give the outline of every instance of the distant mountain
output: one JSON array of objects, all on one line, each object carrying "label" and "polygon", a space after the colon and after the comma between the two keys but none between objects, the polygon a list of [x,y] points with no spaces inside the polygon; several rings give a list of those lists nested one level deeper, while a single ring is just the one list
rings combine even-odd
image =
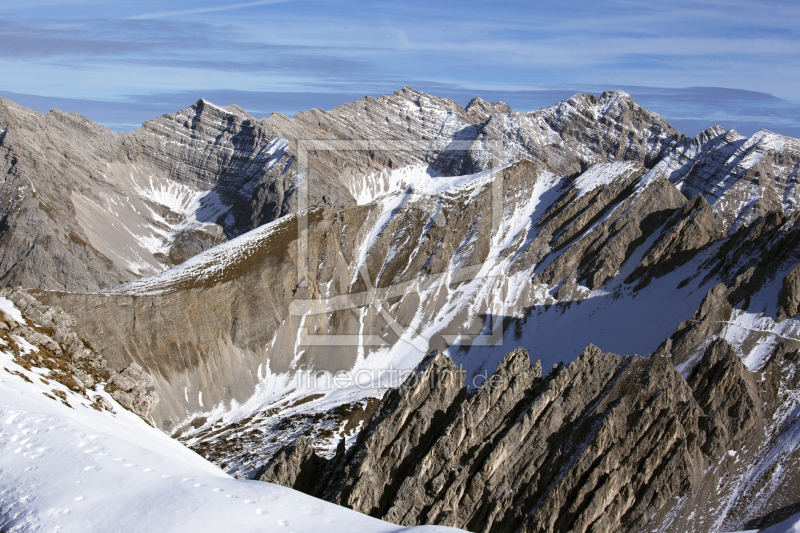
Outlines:
[{"label": "distant mountain", "polygon": [[[602,102],[585,94],[546,111],[529,114],[514,113],[504,105],[493,106],[475,98],[465,111],[454,102],[405,89],[389,97],[369,98],[325,112],[317,110],[298,113],[294,119],[278,114],[257,121],[235,105],[223,109],[203,100],[191,107],[147,122],[131,134],[116,134],[75,114],[70,115],[54,110],[44,116],[0,98],[0,147],[4,180],[1,200],[3,255],[0,259],[0,282],[5,285],[71,290],[95,290],[163,270],[213,245],[296,210],[296,141],[363,139],[405,142],[410,149],[397,153],[349,151],[312,157],[308,204],[343,206],[373,197],[375,191],[362,180],[367,175],[422,162],[447,175],[467,173],[525,156],[546,160],[568,174],[597,159],[624,157],[639,160],[654,156],[673,132],[664,120],[637,107],[620,111],[632,125],[655,120],[654,133],[647,139],[637,135],[621,141],[610,126],[596,123],[592,132],[575,132],[618,97],[608,96]],[[454,140],[476,141],[477,161],[462,150],[441,152]],[[500,140],[504,153],[490,156],[477,152],[483,139]],[[561,146],[566,142],[570,146],[580,143],[586,150],[580,155]]]}]

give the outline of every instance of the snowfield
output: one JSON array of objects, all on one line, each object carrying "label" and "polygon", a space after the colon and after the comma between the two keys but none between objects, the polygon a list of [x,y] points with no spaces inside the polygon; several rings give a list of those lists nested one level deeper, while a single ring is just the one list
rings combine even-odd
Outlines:
[{"label": "snowfield", "polygon": [[[114,407],[114,413],[92,409],[87,400],[54,381],[44,382],[42,374],[35,368],[28,370],[14,363],[12,354],[0,345],[0,530],[7,532],[50,531],[143,532],[264,531],[309,532],[397,532],[402,531],[443,532],[459,530],[435,526],[402,528],[274,484],[235,479],[179,443],[120,406],[107,394],[101,393]],[[9,300],[0,300],[0,309],[15,317],[22,316]],[[63,402],[50,393],[54,391],[63,392],[66,398]]]}]

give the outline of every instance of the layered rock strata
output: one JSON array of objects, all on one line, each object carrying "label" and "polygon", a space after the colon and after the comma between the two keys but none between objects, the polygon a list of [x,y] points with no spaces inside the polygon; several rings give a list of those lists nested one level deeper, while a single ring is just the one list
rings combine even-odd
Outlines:
[{"label": "layered rock strata", "polygon": [[[470,395],[462,383],[463,372],[439,351],[426,358],[403,386],[386,394],[355,443],[346,451],[343,444],[331,460],[320,458],[305,440],[284,448],[263,468],[260,479],[284,485],[402,525],[441,524],[477,531],[644,531],[671,530],[677,525],[691,531],[717,531],[722,523],[739,524],[756,510],[736,489],[754,493],[769,484],[768,476],[754,483],[734,467],[719,468],[733,449],[755,462],[772,452],[765,423],[777,411],[773,396],[777,386],[748,371],[724,339],[710,344],[686,381],[664,355],[619,357],[590,346],[572,364],[555,368],[543,378],[538,364],[531,366],[526,350],[519,349],[509,353],[493,375]],[[797,375],[798,351],[788,357],[776,357],[767,367],[767,373],[790,370]],[[790,490],[759,510],[776,509],[793,497]],[[791,484],[797,482],[797,471],[787,473],[781,482]],[[712,489],[722,486],[727,490],[714,494]]]},{"label": "layered rock strata", "polygon": [[405,190],[418,172],[447,176],[468,174],[526,159],[560,176],[574,176],[600,163],[627,162],[666,177],[690,198],[700,194],[711,204],[724,230],[734,229],[775,210],[793,211],[798,196],[797,177],[800,149],[797,141],[762,131],[749,139],[714,126],[692,140],[675,131],[661,116],[643,109],[621,90],[596,96],[580,94],[542,110],[522,114],[499,102],[490,104],[477,98],[464,108],[452,101],[405,88],[390,95],[345,104],[330,111],[313,110],[290,117],[276,113],[258,120],[237,106],[219,107],[203,99],[176,113],[150,120],[134,132],[119,135],[82,117],[54,110],[42,115],[7,100],[0,100],[0,237],[0,281],[2,285],[89,292],[169,268],[214,245],[310,205],[344,206],[367,203],[383,194]]}]

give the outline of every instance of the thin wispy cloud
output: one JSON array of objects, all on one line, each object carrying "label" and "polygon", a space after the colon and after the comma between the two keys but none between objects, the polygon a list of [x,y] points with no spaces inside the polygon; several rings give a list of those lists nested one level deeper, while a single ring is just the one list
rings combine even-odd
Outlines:
[{"label": "thin wispy cloud", "polygon": [[221,5],[190,9],[161,11],[126,17],[129,20],[140,20],[155,19],[199,14],[214,13],[255,7],[274,4],[290,2],[294,0],[257,0],[255,1]]},{"label": "thin wispy cloud", "polygon": [[[313,95],[379,95],[409,85],[446,96],[486,95],[504,91],[523,108],[570,91],[644,87],[724,87],[768,93],[790,100],[800,100],[796,90],[800,80],[800,12],[784,2],[768,0],[758,4],[709,0],[672,0],[669,5],[613,0],[601,4],[588,0],[567,0],[557,3],[534,3],[515,0],[499,3],[465,0],[391,2],[386,0],[257,0],[226,3],[222,0],[141,0],[134,4],[76,0],[45,0],[17,5],[0,17],[0,67],[4,74],[0,90],[83,101],[125,101],[130,94],[149,95],[210,93],[248,95],[287,93],[307,96],[281,99],[282,113],[293,108],[324,107],[332,100]],[[736,115],[750,124],[762,117],[765,126],[786,127],[793,113],[776,114],[763,106],[748,110],[730,98],[693,100],[691,106],[674,104],[684,96],[656,97],[649,92],[645,99],[677,116],[684,107],[702,123]],[[278,100],[267,98],[253,109],[267,109]],[[727,108],[731,113],[717,113],[714,106]]]}]

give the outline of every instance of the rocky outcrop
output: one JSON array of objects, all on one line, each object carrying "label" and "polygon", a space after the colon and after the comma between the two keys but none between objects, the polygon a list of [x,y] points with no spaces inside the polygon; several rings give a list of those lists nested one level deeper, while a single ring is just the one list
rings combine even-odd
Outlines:
[{"label": "rocky outcrop", "polygon": [[213,226],[210,228],[205,228],[201,231],[194,229],[182,229],[178,231],[173,240],[168,252],[168,259],[170,264],[177,265],[183,262],[205,250],[213,247],[226,241],[227,240],[221,228],[217,226]]},{"label": "rocky outcrop", "polygon": [[4,288],[0,293],[0,297],[7,299],[21,312],[22,321],[4,312],[0,312],[0,334],[4,343],[11,346],[16,354],[17,362],[26,368],[37,367],[44,376],[60,383],[90,400],[95,407],[111,410],[111,405],[98,391],[107,392],[125,408],[148,420],[159,400],[152,377],[135,364],[118,373],[109,367],[104,357],[93,349],[91,345],[75,333],[76,319],[58,308],[44,305],[28,292]]},{"label": "rocky outcrop", "polygon": [[712,458],[718,458],[729,449],[739,449],[743,439],[757,426],[763,430],[763,419],[762,404],[757,385],[758,377],[746,368],[737,354],[725,340],[718,339],[707,347],[700,362],[694,369],[688,379],[694,395],[705,415],[701,420],[701,427],[706,433],[706,441],[703,446],[704,452]]},{"label": "rocky outcrop", "polygon": [[108,381],[111,375],[105,359],[92,349],[91,345],[77,335],[74,330],[76,323],[75,318],[54,307],[44,305],[30,294],[24,291],[4,289],[0,294],[12,302],[21,312],[26,319],[23,324],[15,320],[10,321],[10,333],[24,338],[33,345],[45,349],[56,360],[66,361],[62,368],[63,378],[70,381],[69,387],[73,389],[93,389],[96,384]]},{"label": "rocky outcrop", "polygon": [[267,472],[258,475],[264,479],[282,480],[284,486],[289,486],[306,493],[312,493],[318,485],[320,480],[320,473],[326,465],[326,460],[316,454],[310,439],[301,437],[289,445],[281,448],[276,455],[276,459]]},{"label": "rocky outcrop", "polygon": [[799,190],[797,184],[797,170],[800,163],[800,142],[762,129],[748,139],[733,130],[727,131],[715,125],[693,139],[685,138],[675,144],[670,154],[657,163],[653,170],[676,184],[687,197],[693,197],[700,193],[711,205],[721,227],[727,232],[749,224],[771,212],[779,211],[787,215],[797,210],[793,205]]},{"label": "rocky outcrop", "polygon": [[139,414],[145,418],[149,418],[159,400],[152,377],[148,374],[135,362],[120,372],[111,376],[109,382],[111,386],[110,390],[112,397],[122,405],[130,410]]},{"label": "rocky outcrop", "polygon": [[779,307],[778,316],[779,321],[786,318],[796,316],[800,311],[800,264],[794,268],[784,277],[778,303]]},{"label": "rocky outcrop", "polygon": [[590,230],[587,234],[568,227],[566,231],[572,230],[575,237],[581,236],[562,254],[538,275],[536,281],[551,284],[554,280],[562,279],[572,272],[576,272],[579,282],[591,289],[595,289],[603,285],[616,274],[638,245],[640,245],[679,208],[685,204],[686,200],[674,186],[666,180],[658,180],[652,184],[648,184],[640,194],[633,194],[632,190],[627,190],[623,200],[618,204],[606,204],[607,212],[599,224],[584,215],[585,222]]},{"label": "rocky outcrop", "polygon": [[701,305],[692,318],[679,324],[672,336],[664,341],[656,353],[670,356],[674,365],[679,367],[688,361],[692,355],[696,353],[701,345],[720,333],[727,323],[733,312],[733,307],[728,300],[730,291],[724,284],[720,283],[710,290],[703,299]]},{"label": "rocky outcrop", "polygon": [[[525,350],[510,352],[494,375],[470,396],[457,379],[459,369],[439,353],[426,360],[399,390],[388,392],[351,449],[342,449],[328,464],[309,493],[403,525],[442,524],[478,531],[610,531],[644,526],[668,502],[691,491],[705,465],[701,449],[705,437],[697,425],[702,415],[687,384],[663,357],[647,359],[609,355],[590,345],[576,361],[543,377],[537,365],[532,368]],[[303,451],[278,455],[261,478],[295,487],[290,471]]]},{"label": "rocky outcrop", "polygon": [[720,223],[715,219],[713,209],[703,196],[698,194],[671,217],[667,224],[667,228],[646,253],[641,262],[625,281],[629,284],[639,280],[636,288],[640,289],[649,284],[652,279],[662,276],[685,264],[704,248],[724,235]]},{"label": "rocky outcrop", "polygon": [[[733,529],[762,514],[764,525],[793,499],[790,491],[775,491],[762,465],[775,459],[782,440],[774,438],[795,421],[784,418],[776,398],[783,386],[749,371],[726,341],[719,339],[709,344],[685,381],[664,355],[619,357],[590,346],[571,365],[557,367],[543,378],[538,364],[531,367],[526,350],[518,349],[508,354],[493,375],[471,394],[460,383],[461,370],[440,353],[429,355],[400,389],[388,391],[354,444],[346,450],[343,442],[332,460],[321,459],[306,442],[284,448],[261,470],[260,477],[401,525],[440,524],[476,531],[660,531],[665,530],[718,531],[722,523]],[[765,373],[783,372],[797,380],[797,353],[778,355],[765,367]],[[788,471],[782,483],[797,479],[796,471]],[[739,454],[744,462],[732,461]]]},{"label": "rocky outcrop", "polygon": [[769,358],[757,372],[748,370],[734,347],[718,335],[714,335],[699,347],[699,359],[691,358],[695,362],[682,370],[703,413],[698,423],[706,436],[702,448],[709,465],[699,482],[688,497],[659,513],[652,530],[733,531],[765,527],[780,521],[786,510],[794,508],[800,500],[800,493],[793,488],[800,482],[795,464],[800,454],[792,438],[797,419],[793,413],[798,404],[792,398],[797,394],[800,356],[800,344],[788,338],[776,345]]}]

